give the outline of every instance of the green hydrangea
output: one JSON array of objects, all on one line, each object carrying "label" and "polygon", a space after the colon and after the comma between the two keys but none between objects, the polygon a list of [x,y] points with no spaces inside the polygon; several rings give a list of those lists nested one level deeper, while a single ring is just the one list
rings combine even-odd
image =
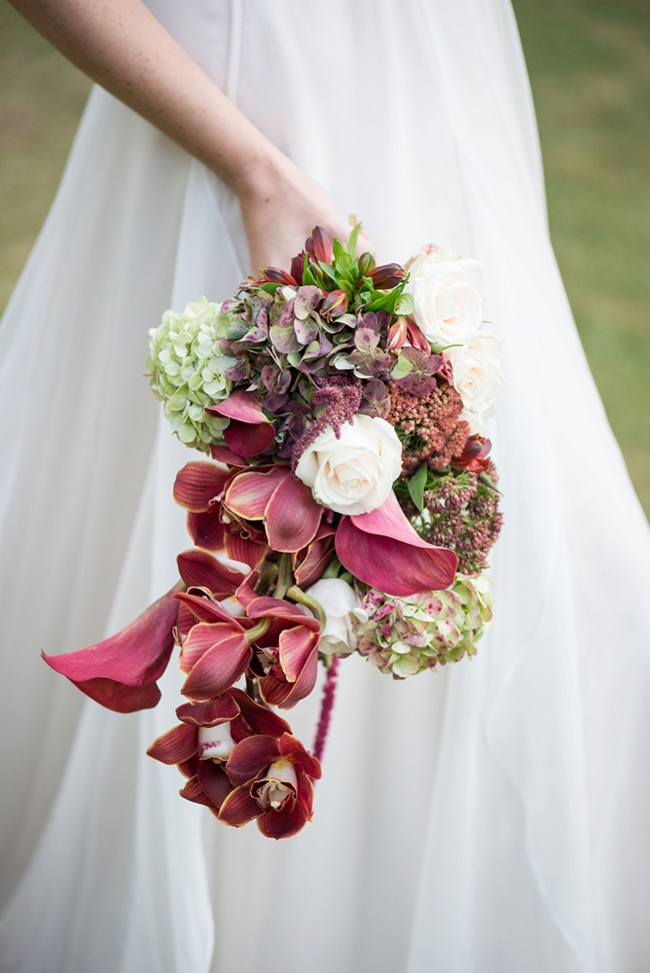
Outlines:
[{"label": "green hydrangea", "polygon": [[223,356],[220,349],[220,339],[226,336],[231,324],[231,315],[221,312],[221,306],[201,297],[198,302],[188,304],[182,313],[169,310],[164,313],[159,327],[151,331],[150,354],[147,364],[147,373],[150,377],[153,392],[164,404],[164,413],[178,438],[189,447],[208,452],[210,444],[222,441],[222,432],[230,420],[204,412],[205,407],[223,400],[229,395],[233,384],[224,374],[227,367],[233,364],[233,359]]},{"label": "green hydrangea", "polygon": [[435,667],[438,663],[457,662],[465,655],[470,657],[476,654],[476,643],[483,635],[492,617],[492,603],[489,595],[491,580],[485,574],[475,577],[457,575],[454,583],[449,589],[403,597],[389,596],[371,588],[361,601],[361,607],[368,613],[368,621],[357,628],[357,650],[383,671],[401,679]]}]

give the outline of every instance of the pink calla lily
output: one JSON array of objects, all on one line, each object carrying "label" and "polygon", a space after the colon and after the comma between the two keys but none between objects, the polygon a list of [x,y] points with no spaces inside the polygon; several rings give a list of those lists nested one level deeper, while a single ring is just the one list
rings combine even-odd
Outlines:
[{"label": "pink calla lily", "polygon": [[419,537],[404,515],[392,490],[388,498],[382,506],[366,514],[341,518],[336,534],[335,543],[337,555],[344,567],[360,580],[390,595],[407,596],[421,592],[447,588],[454,580],[458,562],[456,554],[451,550],[430,545]]},{"label": "pink calla lily", "polygon": [[276,839],[287,838],[299,832],[313,816],[313,780],[321,778],[320,762],[305,750],[301,742],[287,732],[278,738],[262,735],[245,739],[235,745],[226,764],[226,772],[231,781],[241,781],[222,802],[218,819],[232,826],[239,827],[255,819],[262,834]]},{"label": "pink calla lily", "polygon": [[259,455],[271,445],[275,437],[275,430],[251,392],[241,389],[235,389],[225,400],[205,409],[209,413],[224,416],[231,420],[223,435],[227,446],[236,454],[246,457]]},{"label": "pink calla lily", "polygon": [[179,606],[174,596],[176,587],[152,604],[140,617],[120,632],[96,645],[72,653],[53,656],[43,655],[44,660],[51,668],[67,677],[83,692],[97,702],[113,711],[125,713],[156,706],[161,694],[156,682],[166,669],[174,643],[174,631],[177,621]]}]

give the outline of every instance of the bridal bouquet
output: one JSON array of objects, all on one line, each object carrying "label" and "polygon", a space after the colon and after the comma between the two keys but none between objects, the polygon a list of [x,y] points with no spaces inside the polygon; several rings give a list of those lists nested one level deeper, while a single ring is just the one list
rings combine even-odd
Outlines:
[{"label": "bridal bouquet", "polygon": [[[496,473],[484,427],[504,386],[499,364],[499,339],[481,328],[485,313],[483,268],[446,247],[426,246],[407,263],[377,266],[369,252],[356,259],[357,227],[346,247],[316,228],[288,271],[268,267],[258,280],[245,279],[234,296],[219,305],[202,298],[181,312],[167,311],[151,338],[148,368],[152,386],[178,439],[211,457],[190,462],[177,474],[173,497],[187,512],[187,527],[194,546],[177,557],[180,582],[125,630],[94,647],[45,660],[100,704],[122,713],[157,705],[160,695],[157,684],[176,645],[184,678],[178,724],[150,745],[150,756],[178,767],[187,780],[180,795],[210,808],[222,822],[238,827],[254,819],[263,835],[280,839],[297,833],[313,815],[313,781],[318,779],[339,661],[355,652],[397,680],[473,655],[492,614],[486,558],[501,529]],[[276,710],[288,710],[315,689],[319,660],[326,669],[323,703],[313,753],[306,749]]]}]

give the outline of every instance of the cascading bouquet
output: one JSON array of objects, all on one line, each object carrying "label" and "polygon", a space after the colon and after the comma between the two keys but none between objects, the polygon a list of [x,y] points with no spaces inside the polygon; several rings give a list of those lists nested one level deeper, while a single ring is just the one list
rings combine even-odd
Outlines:
[{"label": "cascading bouquet", "polygon": [[[313,781],[318,777],[340,658],[359,652],[382,672],[401,679],[474,654],[492,614],[486,557],[501,528],[497,479],[483,425],[504,385],[498,362],[500,339],[482,329],[485,310],[483,268],[446,247],[426,246],[406,264],[377,265],[369,252],[356,259],[357,225],[346,247],[317,227],[287,271],[268,267],[257,281],[247,277],[234,296],[219,306],[202,298],[179,313],[167,311],[151,338],[148,368],[153,390],[180,441],[212,457],[186,463],[173,484],[175,501],[187,510],[187,528],[195,547],[178,555],[179,583],[122,632],[91,648],[45,659],[94,700],[122,713],[155,706],[161,696],[157,682],[178,645],[185,701],[177,710],[179,724],[153,742],[148,752],[163,763],[176,764],[187,780],[180,795],[208,807],[224,823],[238,827],[256,818],[261,833],[278,839],[296,834],[313,815]],[[314,690],[319,659],[328,670],[314,752],[307,751],[275,709],[288,710]]]}]

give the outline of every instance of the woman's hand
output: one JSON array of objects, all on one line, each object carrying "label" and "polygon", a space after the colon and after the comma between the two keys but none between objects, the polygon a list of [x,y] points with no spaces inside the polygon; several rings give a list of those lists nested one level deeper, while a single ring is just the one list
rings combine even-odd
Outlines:
[{"label": "woman's hand", "polygon": [[[255,276],[263,267],[274,266],[289,270],[291,258],[302,250],[306,239],[315,225],[319,225],[332,237],[346,242],[351,232],[351,224],[340,212],[322,186],[299,170],[287,157],[275,150],[272,158],[261,161],[244,175],[235,187],[238,192],[248,242],[252,271]],[[373,248],[361,231],[358,238],[357,255]]]}]

